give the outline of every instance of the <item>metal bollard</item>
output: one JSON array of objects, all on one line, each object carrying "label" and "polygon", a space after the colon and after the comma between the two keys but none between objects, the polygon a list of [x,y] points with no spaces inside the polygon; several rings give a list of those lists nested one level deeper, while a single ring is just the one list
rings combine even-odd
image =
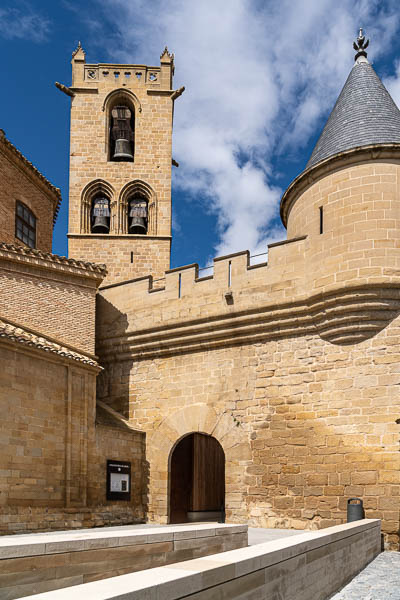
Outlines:
[{"label": "metal bollard", "polygon": [[[347,504],[347,522],[353,522],[359,520],[364,519],[364,512],[363,503],[362,499],[358,498],[349,498]],[[357,503],[351,503],[355,501]]]}]

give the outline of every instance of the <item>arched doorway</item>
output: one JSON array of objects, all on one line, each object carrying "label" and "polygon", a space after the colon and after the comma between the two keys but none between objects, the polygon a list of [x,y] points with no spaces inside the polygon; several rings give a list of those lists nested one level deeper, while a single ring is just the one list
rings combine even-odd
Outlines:
[{"label": "arched doorway", "polygon": [[170,523],[178,523],[202,520],[215,520],[221,515],[221,509],[224,505],[225,491],[225,457],[223,449],[217,440],[209,435],[198,433],[193,433],[182,438],[172,451],[170,466]]}]

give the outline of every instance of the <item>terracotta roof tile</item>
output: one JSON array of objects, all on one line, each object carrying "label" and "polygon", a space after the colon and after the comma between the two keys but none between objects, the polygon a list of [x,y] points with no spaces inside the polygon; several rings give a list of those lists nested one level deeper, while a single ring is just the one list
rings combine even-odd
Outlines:
[{"label": "terracotta roof tile", "polygon": [[58,355],[78,362],[100,368],[97,362],[88,356],[74,351],[66,347],[56,343],[42,336],[32,333],[21,327],[11,323],[3,319],[0,319],[0,339],[5,338],[13,342],[21,344]]},{"label": "terracotta roof tile", "polygon": [[34,257],[60,264],[70,265],[68,266],[76,267],[102,275],[104,277],[107,273],[106,264],[99,264],[73,259],[42,251],[37,249],[0,242],[0,250],[2,250],[30,257]]}]

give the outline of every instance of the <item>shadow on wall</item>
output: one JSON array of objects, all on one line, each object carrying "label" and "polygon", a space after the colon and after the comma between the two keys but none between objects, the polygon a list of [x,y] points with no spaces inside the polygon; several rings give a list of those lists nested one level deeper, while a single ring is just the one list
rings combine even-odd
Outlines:
[{"label": "shadow on wall", "polygon": [[112,338],[113,331],[118,332],[118,337],[128,329],[128,320],[126,315],[120,311],[111,303],[98,293],[96,301],[96,352],[99,356],[99,361],[103,369],[97,379],[97,398],[110,406],[124,417],[129,420],[129,386],[130,376],[133,366],[133,360],[113,362],[108,363],[103,361],[99,348],[103,340]]}]

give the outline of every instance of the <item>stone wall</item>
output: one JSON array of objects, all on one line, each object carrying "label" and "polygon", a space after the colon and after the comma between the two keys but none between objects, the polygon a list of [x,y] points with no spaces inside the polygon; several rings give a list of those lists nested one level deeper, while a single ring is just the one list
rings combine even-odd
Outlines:
[{"label": "stone wall", "polygon": [[[318,168],[310,180],[299,181],[297,186],[287,192],[287,198],[282,201],[288,212],[287,217],[288,236],[307,235],[312,250],[309,254],[307,281],[309,289],[325,293],[353,285],[361,286],[373,283],[379,285],[383,282],[395,281],[400,265],[398,247],[400,235],[400,212],[399,208],[400,188],[400,160],[395,152],[386,154],[377,150],[373,158],[370,151],[358,150],[352,159],[339,159],[332,165]],[[323,234],[320,234],[320,208],[323,207]]]},{"label": "stone wall", "polygon": [[[98,300],[97,350],[105,370],[99,382],[99,396],[147,432],[147,454],[150,465],[149,516],[164,523],[169,517],[168,477],[170,453],[180,437],[197,430],[217,437],[226,454],[226,506],[228,518],[263,526],[315,528],[344,523],[348,497],[362,496],[369,517],[381,518],[387,546],[397,549],[399,524],[396,498],[400,495],[397,390],[400,380],[399,334],[400,294],[398,287],[399,249],[393,213],[399,214],[398,167],[388,159],[367,166],[379,172],[370,184],[364,166],[345,166],[317,182],[314,176],[307,193],[317,198],[311,208],[299,194],[292,203],[289,232],[297,237],[269,247],[268,264],[250,266],[248,252],[215,259],[213,277],[199,278],[197,264],[168,271],[162,288],[145,279],[101,291]],[[337,186],[350,186],[355,208],[351,210],[334,190],[327,196],[326,229],[322,235],[315,231],[321,192],[328,177],[337,178]],[[358,227],[363,211],[368,215],[365,227]]]},{"label": "stone wall", "polygon": [[[96,376],[99,368],[86,364],[27,345],[0,337],[0,359],[3,367],[0,371],[0,401],[3,411],[0,432],[0,534],[124,524],[143,521],[144,516],[145,489],[144,435],[98,415],[99,422],[95,427],[96,407]],[[130,502],[111,502],[106,500],[106,462],[108,458],[132,461],[132,494]]]},{"label": "stone wall", "polygon": [[[136,431],[123,422],[107,414],[98,405],[96,421],[95,442],[89,458],[88,477],[88,506],[106,505],[111,514],[115,508],[117,513],[122,507],[126,507],[129,512],[131,520],[140,521],[146,518],[147,499],[148,471],[145,459],[145,434],[140,431]],[[121,460],[131,462],[131,502],[121,501],[112,503],[106,499],[106,462],[108,460]]]},{"label": "stone wall", "polygon": [[[95,380],[97,370],[91,367],[75,364],[60,357],[53,357],[31,348],[20,348],[2,341],[0,350],[2,366],[0,392],[3,415],[1,423],[1,447],[0,458],[1,468],[0,495],[3,514],[18,507],[60,507],[86,504],[88,439],[95,422],[88,419],[95,402]],[[30,517],[26,514],[27,520],[14,528],[22,531],[31,528]]]},{"label": "stone wall", "polygon": [[53,220],[61,200],[60,194],[20,153],[5,137],[4,132],[0,131],[0,241],[24,246],[23,242],[15,237],[16,201],[22,202],[32,211],[36,218],[36,248],[51,253],[52,244]]},{"label": "stone wall", "polygon": [[107,265],[107,275],[103,281],[103,285],[124,281],[139,277],[146,276],[151,272],[154,279],[163,278],[170,265],[170,256],[171,238],[167,236],[163,238],[124,235],[124,236],[84,234],[80,235],[69,234],[69,255],[75,257]]}]

